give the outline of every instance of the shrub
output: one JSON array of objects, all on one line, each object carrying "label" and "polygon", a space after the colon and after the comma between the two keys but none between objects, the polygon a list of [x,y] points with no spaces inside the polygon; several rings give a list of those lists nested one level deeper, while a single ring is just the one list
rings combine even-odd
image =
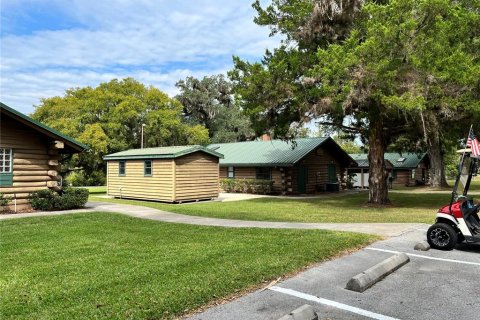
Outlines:
[{"label": "shrub", "polygon": [[252,193],[261,194],[269,194],[273,192],[273,181],[269,180],[249,179],[221,179],[220,184],[221,188],[226,192]]},{"label": "shrub", "polygon": [[33,209],[38,210],[48,211],[53,210],[54,202],[55,197],[58,196],[55,192],[49,189],[44,189],[46,190],[42,190],[36,191],[31,193],[29,197],[29,201]]},{"label": "shrub", "polygon": [[67,184],[71,186],[101,186],[106,184],[106,177],[104,172],[100,171],[96,171],[90,174],[91,175],[87,175],[82,171],[76,171],[70,173],[65,179]]},{"label": "shrub", "polygon": [[49,189],[37,191],[31,193],[29,199],[31,205],[33,209],[38,210],[48,211],[55,210],[67,210],[79,208],[83,208],[88,199],[89,193],[87,189],[73,188],[65,188],[63,191],[59,192],[54,191]]},{"label": "shrub", "polygon": [[7,204],[11,202],[11,198],[10,197],[6,197],[3,193],[0,193],[0,211],[1,213],[4,209],[4,208]]},{"label": "shrub", "polygon": [[226,192],[234,192],[235,190],[235,180],[233,179],[223,179],[220,181],[220,185],[222,189]]}]

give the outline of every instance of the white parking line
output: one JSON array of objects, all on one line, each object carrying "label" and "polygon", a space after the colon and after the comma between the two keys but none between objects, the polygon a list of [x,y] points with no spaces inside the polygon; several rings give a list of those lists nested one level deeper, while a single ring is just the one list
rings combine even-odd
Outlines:
[{"label": "white parking line", "polygon": [[448,262],[471,265],[480,266],[480,263],[466,261],[450,259],[432,257],[423,255],[414,254],[405,252],[390,250],[375,248],[365,248],[365,249],[374,251],[378,251],[392,253],[404,253],[408,255],[409,256],[422,258],[426,259],[433,260]]},{"label": "white parking line", "polygon": [[362,309],[341,303],[334,301],[321,298],[294,290],[275,286],[273,286],[268,289],[270,290],[282,293],[299,298],[310,301],[347,311],[367,317],[374,319],[383,320],[399,320],[396,318],[394,318],[380,314],[375,313]]}]

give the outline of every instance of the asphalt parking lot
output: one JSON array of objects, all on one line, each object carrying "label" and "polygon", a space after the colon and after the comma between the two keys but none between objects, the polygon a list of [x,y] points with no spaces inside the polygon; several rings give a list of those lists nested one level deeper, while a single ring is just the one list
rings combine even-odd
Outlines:
[{"label": "asphalt parking lot", "polygon": [[[455,250],[446,252],[433,249],[425,252],[413,250],[415,243],[425,239],[427,225],[400,236],[377,242],[362,250],[340,258],[320,264],[292,278],[282,281],[267,289],[262,289],[231,302],[211,308],[202,313],[194,315],[189,319],[229,319],[254,320],[277,319],[306,303],[312,305],[321,319],[458,319],[469,320],[480,319],[480,245],[459,245]],[[344,289],[346,284],[351,277],[388,258],[398,252],[406,253],[410,258],[410,262],[363,293],[358,293]]]}]

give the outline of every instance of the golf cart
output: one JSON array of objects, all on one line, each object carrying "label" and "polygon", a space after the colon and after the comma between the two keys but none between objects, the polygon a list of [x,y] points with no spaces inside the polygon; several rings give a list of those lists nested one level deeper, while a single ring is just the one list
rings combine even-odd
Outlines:
[{"label": "golf cart", "polygon": [[[451,202],[439,210],[436,216],[436,223],[429,228],[427,234],[427,240],[431,247],[435,249],[446,250],[452,250],[458,242],[475,243],[480,243],[480,221],[479,217],[480,205],[475,205],[472,198],[468,198],[468,193],[472,178],[478,174],[479,170],[479,159],[471,156],[470,149],[460,150],[462,156],[458,166],[458,175],[452,193]],[[460,185],[464,186],[460,195],[458,194]]]}]

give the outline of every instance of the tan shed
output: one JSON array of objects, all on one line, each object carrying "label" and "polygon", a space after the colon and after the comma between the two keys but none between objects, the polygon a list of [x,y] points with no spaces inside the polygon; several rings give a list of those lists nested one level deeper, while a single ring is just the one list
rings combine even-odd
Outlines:
[{"label": "tan shed", "polygon": [[30,208],[28,197],[31,192],[48,188],[59,189],[61,185],[60,172],[60,161],[63,155],[76,153],[84,151],[87,147],[79,142],[1,103],[0,104],[0,192],[6,197],[13,198],[7,207],[12,210],[21,211]]},{"label": "tan shed", "polygon": [[192,201],[216,198],[219,193],[219,159],[224,157],[220,154],[201,146],[174,146],[166,147],[135,149],[120,152],[108,155],[103,159],[107,161],[107,195],[122,198],[151,200],[167,202],[177,202]]}]

